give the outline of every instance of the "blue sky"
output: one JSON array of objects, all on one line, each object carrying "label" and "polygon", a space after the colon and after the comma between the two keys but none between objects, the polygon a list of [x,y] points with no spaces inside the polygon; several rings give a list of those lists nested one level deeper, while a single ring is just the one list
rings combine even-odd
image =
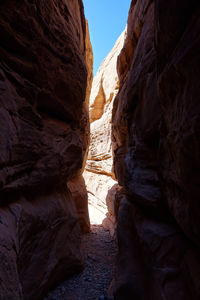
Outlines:
[{"label": "blue sky", "polygon": [[93,49],[94,61],[94,75],[95,75],[101,63],[110,51],[114,45],[117,39],[125,27],[127,22],[128,12],[130,6],[131,0],[83,0],[85,12],[85,15],[88,20],[90,33],[90,37]]}]

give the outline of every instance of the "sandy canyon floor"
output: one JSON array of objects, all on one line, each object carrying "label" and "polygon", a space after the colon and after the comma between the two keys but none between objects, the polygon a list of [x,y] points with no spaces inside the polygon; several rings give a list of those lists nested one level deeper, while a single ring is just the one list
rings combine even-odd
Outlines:
[{"label": "sandy canyon floor", "polygon": [[115,239],[110,236],[109,232],[104,229],[102,225],[96,225],[92,224],[91,227],[91,232],[87,234],[82,235],[82,243],[83,251],[85,258],[85,268],[82,273],[73,276],[61,284],[54,290],[49,293],[45,300],[55,300],[59,299],[68,300],[112,300],[107,295],[107,290],[112,280],[114,272],[114,268],[117,250],[116,243]]}]

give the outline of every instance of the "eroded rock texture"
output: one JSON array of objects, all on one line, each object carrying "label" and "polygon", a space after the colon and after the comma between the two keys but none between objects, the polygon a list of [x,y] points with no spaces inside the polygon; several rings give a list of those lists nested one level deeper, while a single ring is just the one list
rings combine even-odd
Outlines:
[{"label": "eroded rock texture", "polygon": [[80,125],[79,135],[81,136],[83,152],[83,161],[81,169],[75,177],[68,181],[67,185],[70,190],[78,212],[79,220],[82,232],[85,233],[90,231],[90,225],[88,207],[88,193],[86,187],[84,178],[82,174],[84,170],[86,164],[86,160],[88,155],[88,151],[90,139],[90,132],[89,113],[88,115],[89,107],[89,99],[92,86],[93,76],[93,54],[92,47],[90,39],[88,23],[86,19],[86,24],[85,47],[85,58],[87,70],[87,84],[85,100],[83,104]]},{"label": "eroded rock texture", "polygon": [[75,0],[47,1],[14,1],[1,1],[0,8],[1,56],[0,79],[0,230],[0,299],[41,299],[50,287],[71,273],[81,269],[83,264],[80,248],[80,229],[77,213],[71,194],[66,186],[66,182],[77,176],[80,172],[88,145],[88,126],[87,107],[85,103],[87,80],[87,60],[86,25],[82,1]]},{"label": "eroded rock texture", "polygon": [[114,212],[112,208],[112,200],[117,189],[119,188],[115,179],[112,167],[113,163],[111,136],[111,125],[113,101],[118,91],[118,76],[116,66],[117,58],[123,46],[126,34],[126,29],[119,38],[111,51],[102,63],[93,81],[89,106],[91,127],[90,144],[88,156],[84,173],[84,176],[87,187],[90,206],[93,214],[100,215],[105,213],[108,207],[109,212],[107,221],[104,226],[111,227],[113,232],[115,221],[114,216]]},{"label": "eroded rock texture", "polygon": [[151,0],[145,1],[132,1],[129,13],[127,32],[127,38],[118,60],[118,70],[120,81],[119,92],[114,102],[113,117],[113,126],[114,168],[116,177],[123,188],[118,194],[116,198],[120,204],[118,215],[118,234],[119,250],[116,277],[112,287],[116,299],[186,300],[191,298],[196,300],[200,298],[200,250],[199,246],[200,209],[199,205],[200,167],[199,113],[200,59],[200,12],[198,2]]}]

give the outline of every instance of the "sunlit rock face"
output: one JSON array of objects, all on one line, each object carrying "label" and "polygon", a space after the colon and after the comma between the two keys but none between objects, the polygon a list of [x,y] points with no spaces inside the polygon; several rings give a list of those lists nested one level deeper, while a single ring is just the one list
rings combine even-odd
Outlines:
[{"label": "sunlit rock face", "polygon": [[200,251],[199,247],[200,215],[199,199],[200,193],[200,142],[198,134],[200,106],[199,102],[200,70],[199,66],[200,56],[199,48],[200,42],[200,14],[198,1],[141,1],[132,1],[128,17],[127,38],[118,60],[119,92],[114,101],[112,135],[114,154],[114,170],[119,183],[123,188],[116,196],[120,203],[118,214],[118,229],[117,229],[119,248],[116,277],[111,289],[117,300],[148,299],[156,300],[165,299],[183,300],[200,298]]},{"label": "sunlit rock face", "polygon": [[[66,185],[67,182],[81,173],[85,153],[87,152],[89,131],[86,100],[88,96],[86,94],[88,66],[87,60],[86,24],[82,1],[28,1],[1,1],[0,10],[1,43],[0,84],[0,259],[1,263],[0,274],[0,299],[41,299],[51,286],[73,272],[81,269],[83,265],[80,247],[80,228],[77,212],[70,192]],[[89,222],[87,215],[84,220]]]},{"label": "sunlit rock face", "polygon": [[[117,190],[116,180],[114,179],[113,166],[111,135],[111,125],[113,101],[118,91],[118,76],[116,67],[117,65],[117,58],[123,46],[126,34],[126,29],[119,38],[111,51],[102,63],[93,81],[89,106],[91,127],[90,144],[88,156],[84,176],[87,187],[90,207],[91,211],[91,221],[97,222],[101,223],[105,216],[107,209],[109,195],[108,194],[109,190],[115,185]],[[110,227],[114,226],[115,221],[112,217],[113,213],[109,208],[108,204],[109,213],[106,227],[111,222]]]}]

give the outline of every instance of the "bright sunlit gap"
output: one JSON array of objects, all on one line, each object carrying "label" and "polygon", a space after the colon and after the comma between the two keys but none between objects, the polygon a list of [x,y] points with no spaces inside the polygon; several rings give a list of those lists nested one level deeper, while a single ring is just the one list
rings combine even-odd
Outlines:
[{"label": "bright sunlit gap", "polygon": [[94,77],[101,63],[110,51],[114,45],[117,39],[125,28],[127,22],[128,12],[130,5],[131,0],[83,0],[85,11],[85,15],[88,20],[89,25],[90,37],[93,49],[94,61]]},{"label": "bright sunlit gap", "polygon": [[[94,71],[93,69],[94,78],[101,64],[113,48],[119,38],[126,27],[129,9],[131,0],[83,0],[85,11],[85,17],[87,18],[89,26],[90,38],[92,44],[94,61]],[[116,191],[116,182],[110,175],[108,176],[102,173],[98,175],[98,171],[95,175],[91,172],[89,167],[88,173],[86,169],[82,177],[84,177],[88,193],[88,205],[90,220],[91,224],[102,224],[104,228],[110,231],[110,234],[113,235],[116,222],[115,216],[108,210],[107,201],[109,197],[113,198]],[[103,115],[105,113],[107,117],[100,120],[101,117],[96,117],[98,103],[94,105],[93,100],[97,98],[100,102],[99,86],[99,82],[102,82],[102,87],[106,84],[107,88],[103,93],[105,93],[105,101],[110,100],[109,105],[111,111],[112,102],[111,100],[114,96],[114,90],[116,93],[117,79],[116,64],[117,56],[121,50],[117,51],[116,47],[109,61],[110,67],[106,65],[110,72],[110,76],[107,77],[110,82],[109,84],[104,83],[100,79],[101,76],[99,72],[93,83],[94,90],[92,87],[90,102],[94,108],[94,118],[91,117],[91,124],[99,121],[99,132],[96,132],[96,136],[102,132],[103,136],[104,134],[102,130],[106,130],[108,135],[105,139],[110,139],[111,144],[111,137],[109,133],[111,130],[109,127],[111,116],[109,113],[109,109],[102,111]],[[96,155],[100,157],[102,153],[106,152],[107,156],[110,150],[102,139],[99,146],[98,138],[95,145],[91,144],[90,146],[95,148]],[[112,159],[110,156],[110,161],[102,162],[102,167],[109,170],[105,164],[112,166]],[[118,48],[123,46],[124,39],[123,37],[117,45]],[[91,126],[91,137],[95,132],[95,126]],[[109,124],[104,124],[105,121]]]}]

